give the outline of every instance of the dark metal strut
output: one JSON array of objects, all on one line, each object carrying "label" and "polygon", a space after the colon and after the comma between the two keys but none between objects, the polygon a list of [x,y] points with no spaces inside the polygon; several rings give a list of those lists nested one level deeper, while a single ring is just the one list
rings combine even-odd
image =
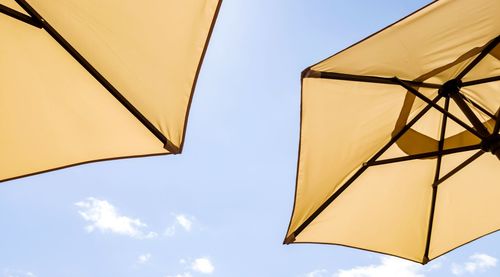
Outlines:
[{"label": "dark metal strut", "polygon": [[[500,35],[487,44],[481,52],[463,71],[458,74],[457,78],[449,81],[442,85],[408,80],[401,80],[396,77],[391,78],[316,71],[309,69],[303,72],[303,77],[331,79],[350,81],[397,85],[401,86],[428,104],[385,145],[366,162],[343,184],[293,232],[285,240],[286,244],[292,243],[298,235],[363,173],[370,167],[380,165],[417,159],[437,157],[435,174],[432,186],[432,198],[425,250],[423,261],[425,265],[429,260],[429,252],[438,187],[442,183],[486,152],[491,152],[500,159],[500,114],[500,107],[495,115],[459,92],[462,86],[471,86],[500,80],[500,76],[491,77],[462,83],[461,79],[477,65],[500,41]],[[406,156],[381,160],[376,160],[382,155],[418,121],[421,117],[427,113],[432,107],[443,114],[438,151],[415,154]],[[477,137],[482,140],[480,144],[448,149],[444,149],[446,127],[448,119],[452,120]],[[445,175],[440,178],[442,158],[445,155],[479,149],[479,151]],[[475,114],[469,106],[466,101],[488,116],[495,120],[495,126],[493,132],[489,132],[482,122]],[[451,98],[471,123],[473,128],[448,111]],[[415,87],[438,88],[438,96],[431,100],[418,91]],[[440,107],[437,103],[443,96],[445,100],[445,108]]]},{"label": "dark metal strut", "polygon": [[477,85],[491,82],[500,81],[500,76],[493,76],[495,77],[490,77],[482,79],[477,80],[467,81],[463,82],[462,86],[464,87],[469,86]]},{"label": "dark metal strut", "polygon": [[42,25],[36,19],[18,11],[4,5],[0,4],[0,13],[2,13],[13,18],[38,28],[42,28]]},{"label": "dark metal strut", "polygon": [[460,80],[476,66],[479,62],[497,46],[500,41],[500,36],[497,36],[492,40],[488,43],[478,56],[470,63],[468,64],[466,68],[459,73],[455,78],[455,79]]},{"label": "dark metal strut", "polygon": [[[357,75],[341,73],[329,72],[322,72],[309,70],[305,73],[310,77],[313,78],[332,79],[348,81],[352,81],[373,83],[384,84],[395,85],[393,78],[373,76]],[[423,82],[408,80],[404,80],[404,82],[409,84],[413,86],[428,88],[433,88],[437,89],[441,87],[441,85],[432,83]]]},{"label": "dark metal strut", "polygon": [[468,151],[481,149],[481,144],[477,144],[473,145],[454,148],[447,149],[443,149],[436,151],[422,153],[405,156],[399,157],[380,160],[374,161],[370,163],[364,163],[368,166],[374,166],[387,164],[406,161],[418,159],[434,158],[435,157],[464,152]]},{"label": "dark metal strut", "polygon": [[[442,160],[442,154],[438,154],[436,162],[436,167],[434,179],[432,187],[432,195],[430,212],[428,226],[427,237],[424,255],[423,258],[423,262],[424,264],[428,263],[429,259],[429,253],[431,238],[433,223],[438,186],[437,185],[440,175]],[[442,152],[444,147],[444,143],[447,123],[447,115],[443,114],[442,122],[441,126],[440,135],[440,139],[438,143],[438,151]],[[450,99],[446,97],[444,109],[447,111],[449,110],[449,105]]]},{"label": "dark metal strut", "polygon": [[312,214],[292,233],[289,237],[285,239],[285,243],[289,243],[293,242],[298,235],[325,209],[344,191],[367,169],[368,169],[369,165],[375,161],[386,151],[402,136],[423,116],[431,109],[433,104],[437,103],[442,97],[441,95],[437,95],[431,102],[432,104],[429,104],[422,110],[406,125],[394,136],[390,140],[387,144],[386,144],[373,156],[365,163],[336,191]]},{"label": "dark metal strut", "polygon": [[477,109],[483,113],[487,115],[492,119],[496,121],[498,117],[497,116],[492,114],[491,112],[487,110],[483,107],[471,99],[466,96],[467,95],[462,94],[462,97],[473,106]]},{"label": "dark metal strut", "polygon": [[457,105],[474,127],[481,136],[481,138],[485,138],[489,136],[489,132],[478,117],[474,113],[470,107],[468,106],[460,92],[460,89],[462,84],[460,80],[454,79],[447,82],[443,85],[439,91],[439,93],[446,97],[450,97]]},{"label": "dark metal strut", "polygon": [[[447,115],[447,117],[448,117],[479,138],[483,139],[485,136],[480,133],[474,129],[454,115],[445,110],[441,107],[435,103],[431,103],[430,99],[408,84],[401,80],[396,77],[393,78],[394,81],[425,102],[429,104],[434,108],[442,113]],[[441,94],[439,94],[443,96],[445,95]]]},{"label": "dark metal strut", "polygon": [[166,138],[162,132],[158,129],[134,106],[92,65],[65,39],[30,5],[28,4],[26,0],[15,0],[30,16],[27,16],[21,13],[17,14],[20,20],[35,26],[42,28],[53,38],[88,72],[109,92],[138,120],[157,138],[163,143],[165,149],[174,154],[180,153],[180,149]]},{"label": "dark metal strut", "polygon": [[455,174],[461,170],[466,166],[471,163],[485,153],[485,151],[481,150],[479,150],[479,151],[456,167],[444,176],[439,179],[435,184],[437,186],[444,182],[446,180],[451,177]]}]

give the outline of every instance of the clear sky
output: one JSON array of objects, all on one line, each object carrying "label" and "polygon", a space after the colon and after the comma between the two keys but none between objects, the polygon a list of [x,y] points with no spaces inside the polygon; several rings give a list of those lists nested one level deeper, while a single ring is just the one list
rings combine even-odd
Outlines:
[{"label": "clear sky", "polygon": [[422,0],[402,1],[278,0],[224,0],[201,73],[192,106],[183,155],[112,161],[80,166],[0,184],[0,277],[126,277],[130,276],[153,277],[257,277],[276,276],[309,277],[336,276],[345,277],[420,276],[500,276],[497,260],[500,256],[500,234],[493,234],[459,249],[425,266],[381,255],[343,247],[319,245],[282,245],[293,205],[299,130],[300,72],[305,68],[380,29],[426,4]]}]

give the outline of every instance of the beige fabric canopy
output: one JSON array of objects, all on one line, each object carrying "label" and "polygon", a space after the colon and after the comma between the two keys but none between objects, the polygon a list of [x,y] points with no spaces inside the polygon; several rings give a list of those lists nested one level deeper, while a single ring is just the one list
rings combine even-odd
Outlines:
[{"label": "beige fabric canopy", "polygon": [[498,112],[500,105],[500,16],[500,0],[444,0],[435,2],[356,44],[305,70],[302,77],[302,98],[300,147],[294,208],[285,243],[320,243],[342,245],[393,255],[418,262],[425,263],[463,244],[500,229],[500,160],[500,144]]},{"label": "beige fabric canopy", "polygon": [[8,180],[86,162],[127,157],[181,153],[191,100],[202,61],[221,1],[217,0],[165,0],[161,1],[95,0],[0,0],[0,181]]}]

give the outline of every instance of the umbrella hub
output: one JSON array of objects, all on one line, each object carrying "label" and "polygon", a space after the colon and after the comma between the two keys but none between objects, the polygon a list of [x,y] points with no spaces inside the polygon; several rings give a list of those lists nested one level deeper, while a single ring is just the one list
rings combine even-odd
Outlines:
[{"label": "umbrella hub", "polygon": [[486,152],[490,152],[500,158],[500,134],[493,134],[488,137],[482,140],[481,145],[481,149]]},{"label": "umbrella hub", "polygon": [[451,79],[442,85],[438,92],[439,94],[440,95],[444,97],[450,97],[459,93],[460,89],[462,86],[462,81],[459,79]]}]

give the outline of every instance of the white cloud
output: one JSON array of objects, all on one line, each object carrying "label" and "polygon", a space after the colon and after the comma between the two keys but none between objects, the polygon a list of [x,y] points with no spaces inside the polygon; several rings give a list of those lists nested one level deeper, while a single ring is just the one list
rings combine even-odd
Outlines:
[{"label": "white cloud", "polygon": [[486,254],[475,254],[469,257],[469,261],[463,264],[455,264],[457,263],[452,264],[451,271],[454,275],[462,275],[468,273],[472,274],[476,272],[481,272],[493,267],[496,267],[497,263],[497,258],[490,256]]},{"label": "white cloud", "polygon": [[148,226],[139,219],[135,219],[120,215],[115,207],[105,200],[101,200],[91,197],[83,201],[78,202],[74,204],[81,209],[78,211],[84,220],[88,221],[90,223],[85,228],[88,232],[92,232],[97,229],[103,232],[110,232],[129,236],[130,237],[140,239],[148,239],[157,237],[157,233],[153,232],[148,232],[146,233],[142,230]]},{"label": "white cloud", "polygon": [[198,258],[194,260],[194,261],[191,265],[192,270],[193,270],[200,273],[207,274],[211,274],[213,273],[215,269],[213,265],[209,259],[207,258]]},{"label": "white cloud", "polygon": [[327,270],[323,269],[319,269],[321,270],[315,270],[306,274],[305,277],[321,277],[326,276]]},{"label": "white cloud", "polygon": [[144,254],[140,255],[137,259],[137,263],[141,264],[145,264],[146,263],[150,260],[151,256],[151,254],[149,253]]},{"label": "white cloud", "polygon": [[365,266],[356,267],[351,269],[343,270],[338,270],[334,276],[337,277],[423,277],[426,275],[422,274],[424,267],[416,263],[409,261],[393,257],[382,257],[380,264]]},{"label": "white cloud", "polygon": [[[196,259],[192,262],[188,263],[188,260],[184,259],[179,259],[179,263],[186,266],[187,270],[188,268],[193,271],[204,274],[211,274],[214,272],[215,268],[209,258],[204,257]],[[174,275],[169,275],[165,277],[192,277],[192,274],[189,270],[185,272]]]},{"label": "white cloud", "polygon": [[183,230],[189,231],[187,232],[191,231],[192,225],[193,224],[191,220],[186,217],[185,215],[181,214],[179,215],[177,215],[176,218],[177,223],[185,229]]},{"label": "white cloud", "polygon": [[175,235],[177,226],[179,226],[183,229],[189,233],[192,229],[194,218],[194,217],[189,216],[182,214],[176,214],[178,215],[173,215],[175,216],[175,220],[173,224],[166,229],[164,233],[165,235],[170,237],[174,235]]},{"label": "white cloud", "polygon": [[29,271],[15,270],[5,269],[4,268],[2,277],[35,277],[37,276],[33,273]]},{"label": "white cloud", "polygon": [[183,273],[182,273],[174,275],[169,275],[165,277],[192,277],[192,274],[189,272],[185,272]]}]

